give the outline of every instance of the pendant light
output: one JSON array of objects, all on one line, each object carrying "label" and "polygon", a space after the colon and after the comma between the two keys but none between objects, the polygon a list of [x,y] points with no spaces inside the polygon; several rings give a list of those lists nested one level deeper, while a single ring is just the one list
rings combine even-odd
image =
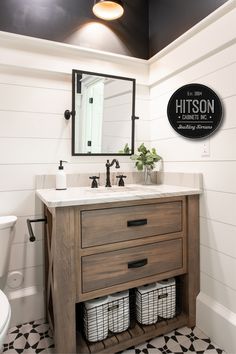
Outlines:
[{"label": "pendant light", "polygon": [[124,11],[123,4],[121,0],[95,0],[93,8],[93,11],[94,15],[101,19],[111,21],[119,18],[123,15]]}]

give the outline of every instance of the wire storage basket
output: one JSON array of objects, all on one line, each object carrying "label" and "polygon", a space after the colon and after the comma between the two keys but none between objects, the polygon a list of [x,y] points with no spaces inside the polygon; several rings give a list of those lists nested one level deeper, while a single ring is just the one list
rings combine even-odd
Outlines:
[{"label": "wire storage basket", "polygon": [[174,278],[170,278],[172,279],[167,279],[156,283],[157,287],[158,307],[157,306],[158,317],[161,319],[170,319],[176,316],[176,283]]},{"label": "wire storage basket", "polygon": [[136,289],[136,315],[138,322],[142,324],[149,325],[157,322],[157,296],[156,283],[152,283],[152,284],[145,285],[140,287]]},{"label": "wire storage basket", "polygon": [[90,342],[95,342],[103,340],[108,336],[108,297],[96,298],[92,300],[86,301],[83,305],[83,326],[84,332],[86,339]]},{"label": "wire storage basket", "polygon": [[120,292],[109,296],[108,310],[108,314],[109,330],[113,333],[119,333],[124,331],[127,330],[130,325],[130,306],[129,291],[123,291],[125,292]]},{"label": "wire storage basket", "polygon": [[130,306],[131,298],[128,290],[122,292],[116,293],[108,296],[87,301],[83,303],[83,330],[85,338],[90,342],[94,342],[101,341],[105,339],[109,336],[126,331],[130,327],[131,323],[131,313]]},{"label": "wire storage basket", "polygon": [[137,322],[142,326],[148,326],[166,320],[174,318],[182,312],[183,308],[183,282],[181,277],[177,277],[142,286],[137,288],[86,301],[86,302],[79,304],[78,326],[86,341],[92,343],[102,341],[109,337],[116,336],[125,331],[135,326]]},{"label": "wire storage basket", "polygon": [[174,317],[177,315],[176,304],[176,282],[174,278],[172,278],[156,283],[154,283],[143,286],[136,289],[136,319],[140,324],[149,325],[156,323],[165,319],[169,319]]}]

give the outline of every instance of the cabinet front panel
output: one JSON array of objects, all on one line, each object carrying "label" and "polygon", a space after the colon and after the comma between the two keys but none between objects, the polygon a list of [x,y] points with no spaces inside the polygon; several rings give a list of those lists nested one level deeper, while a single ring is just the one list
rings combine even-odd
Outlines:
[{"label": "cabinet front panel", "polygon": [[103,253],[82,257],[82,292],[84,293],[116,285],[166,272],[183,268],[183,242],[182,238],[177,239],[150,244],[144,246],[140,246],[114,251]]},{"label": "cabinet front panel", "polygon": [[117,208],[81,211],[81,220],[82,248],[90,247],[137,239],[145,237],[178,232],[182,230],[182,217],[183,201],[173,201],[154,204]]}]

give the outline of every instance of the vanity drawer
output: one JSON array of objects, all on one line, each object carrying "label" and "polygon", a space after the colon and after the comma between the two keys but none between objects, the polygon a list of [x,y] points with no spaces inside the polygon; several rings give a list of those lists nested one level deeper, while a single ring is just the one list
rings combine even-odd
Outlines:
[{"label": "vanity drawer", "polygon": [[183,238],[176,239],[140,246],[103,253],[86,256],[82,257],[82,288],[84,293],[117,285],[143,278],[183,268]]},{"label": "vanity drawer", "polygon": [[180,201],[164,202],[154,204],[133,206],[128,207],[93,210],[82,211],[81,214],[82,248],[114,243],[124,241],[132,240],[150,236],[172,233],[182,231],[182,218],[183,200]]}]

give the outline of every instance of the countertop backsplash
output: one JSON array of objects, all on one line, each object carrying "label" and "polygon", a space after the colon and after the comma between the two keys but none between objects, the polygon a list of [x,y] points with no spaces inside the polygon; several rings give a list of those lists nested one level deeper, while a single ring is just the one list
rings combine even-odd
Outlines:
[{"label": "countertop backsplash", "polygon": [[[202,189],[202,174],[198,173],[184,173],[168,172],[164,172],[152,171],[152,180],[153,184],[158,184],[173,185],[185,187],[189,187],[198,189]],[[90,176],[95,175],[99,176],[99,186],[105,186],[106,173],[81,173],[79,174],[67,174],[67,187],[89,187],[91,184],[91,179],[89,179]],[[125,180],[125,184],[144,184],[144,172],[124,172],[122,169],[118,172],[111,172],[111,181],[112,185],[117,185],[118,183],[116,176],[123,174],[126,176]],[[55,175],[36,175],[36,189],[51,189],[55,188]]]}]

